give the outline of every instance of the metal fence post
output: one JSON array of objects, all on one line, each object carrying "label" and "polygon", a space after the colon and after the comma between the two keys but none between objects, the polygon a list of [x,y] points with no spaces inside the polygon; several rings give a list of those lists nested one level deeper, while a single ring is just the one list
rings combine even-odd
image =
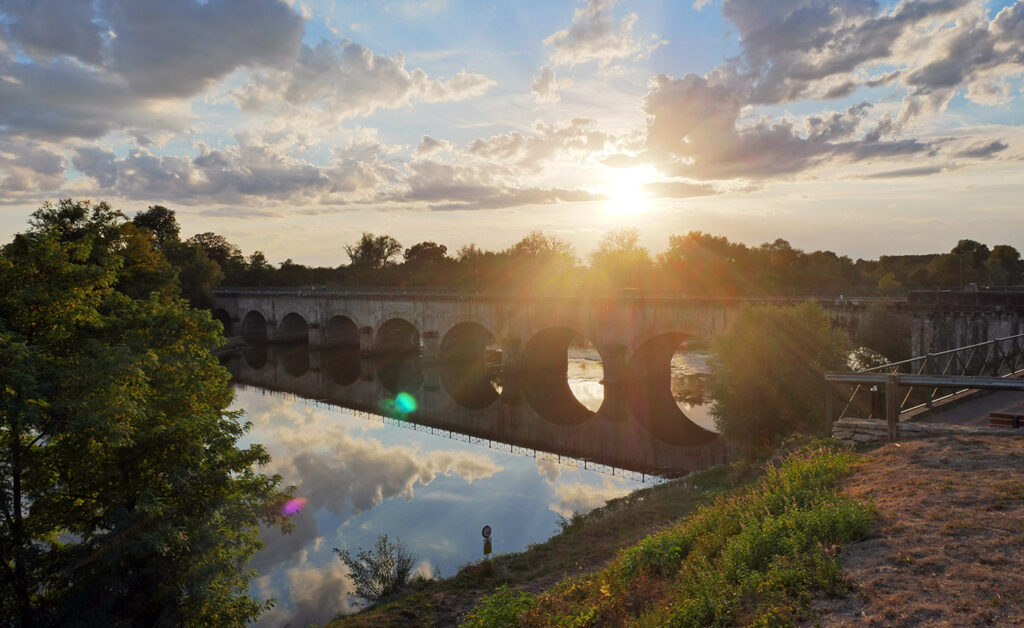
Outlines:
[{"label": "metal fence post", "polygon": [[885,383],[886,418],[888,427],[889,442],[895,442],[898,438],[899,422],[898,418],[899,412],[898,389],[898,374],[894,373],[886,374]]}]

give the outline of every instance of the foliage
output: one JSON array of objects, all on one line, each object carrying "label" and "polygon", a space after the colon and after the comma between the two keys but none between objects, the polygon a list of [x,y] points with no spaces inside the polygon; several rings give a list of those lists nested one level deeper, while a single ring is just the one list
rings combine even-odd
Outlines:
[{"label": "foliage", "polygon": [[802,450],[784,461],[780,467],[769,467],[758,485],[722,495],[690,517],[622,551],[605,569],[586,576],[567,578],[546,593],[532,596],[506,590],[485,598],[468,616],[472,626],[624,625],[679,626],[744,625],[789,626],[806,617],[809,605],[816,591],[836,596],[844,592],[837,555],[841,545],[866,535],[873,519],[869,509],[837,492],[839,480],[849,472],[856,459],[828,444]]},{"label": "foliage", "polygon": [[653,264],[648,251],[639,244],[639,231],[634,228],[625,228],[612,231],[603,236],[591,257],[592,268],[603,277],[604,281],[618,288],[639,288],[650,283],[653,276]]},{"label": "foliage", "polygon": [[725,439],[747,453],[764,453],[780,439],[793,433],[817,433],[826,430],[824,411],[826,389],[822,372],[844,368],[849,341],[841,330],[831,328],[829,315],[816,303],[808,302],[796,307],[745,306],[740,310],[734,323],[714,339],[712,367],[717,377],[712,381],[713,412],[718,428]]},{"label": "foliage", "polygon": [[355,557],[347,550],[333,549],[349,570],[355,587],[355,596],[371,603],[379,601],[399,591],[409,583],[410,575],[418,557],[407,550],[401,541],[389,542],[387,534],[379,536],[372,551],[360,548]]},{"label": "foliage", "polygon": [[856,339],[857,343],[881,354],[890,362],[905,360],[911,357],[910,337],[911,333],[910,323],[906,316],[891,312],[883,302],[870,305],[857,330]]},{"label": "foliage", "polygon": [[63,201],[45,205],[33,215],[30,228],[0,250],[0,613],[15,625],[244,625],[268,606],[248,596],[248,559],[259,546],[258,525],[283,522],[269,506],[279,499],[278,480],[255,471],[269,458],[259,445],[240,450],[235,444],[248,428],[227,408],[232,396],[227,374],[210,352],[221,342],[216,321],[170,296],[141,288],[151,282],[140,269],[165,269],[165,262],[140,229],[104,203]]},{"label": "foliage", "polygon": [[468,628],[505,627],[515,625],[520,617],[533,606],[536,595],[510,588],[505,584],[496,590],[493,594],[483,597],[478,605],[466,615],[465,621],[459,625]]},{"label": "foliage", "polygon": [[402,252],[402,245],[394,238],[387,235],[378,236],[371,233],[364,232],[358,242],[345,246],[345,251],[349,258],[353,267],[365,270],[381,270],[394,264],[393,258]]}]

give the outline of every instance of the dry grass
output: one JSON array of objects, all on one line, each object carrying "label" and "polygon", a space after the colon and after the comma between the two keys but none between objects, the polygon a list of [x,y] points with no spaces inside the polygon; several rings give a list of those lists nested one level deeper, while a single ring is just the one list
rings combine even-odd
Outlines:
[{"label": "dry grass", "polygon": [[818,599],[816,605],[821,626],[1024,626],[1024,439],[981,437],[952,437],[884,446],[869,455],[869,459],[845,483],[845,492],[856,499],[873,502],[878,512],[872,537],[844,548],[843,568],[855,593],[844,599]]}]

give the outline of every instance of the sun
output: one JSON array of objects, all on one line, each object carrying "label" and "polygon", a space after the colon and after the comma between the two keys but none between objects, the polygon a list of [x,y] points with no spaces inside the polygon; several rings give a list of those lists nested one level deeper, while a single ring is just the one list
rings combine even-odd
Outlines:
[{"label": "sun", "polygon": [[605,202],[605,213],[612,218],[627,218],[647,211],[650,207],[650,200],[645,190],[645,184],[653,179],[653,168],[646,166],[638,166],[630,168],[609,168],[606,172],[607,183],[605,187],[607,198]]}]

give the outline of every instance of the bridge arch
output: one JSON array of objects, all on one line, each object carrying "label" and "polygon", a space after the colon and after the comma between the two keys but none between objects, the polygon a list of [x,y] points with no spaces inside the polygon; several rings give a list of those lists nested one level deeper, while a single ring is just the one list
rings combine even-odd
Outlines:
[{"label": "bridge arch", "polygon": [[402,318],[390,318],[383,322],[379,327],[375,336],[374,351],[378,353],[394,354],[409,353],[418,353],[420,348],[420,334],[414,324]]},{"label": "bridge arch", "polygon": [[497,376],[497,360],[488,360],[488,348],[496,344],[496,339],[493,333],[476,322],[464,321],[452,326],[441,340],[438,356],[438,365],[443,387],[459,405],[471,409],[483,409],[497,400],[500,395],[500,381]]},{"label": "bridge arch", "polygon": [[278,342],[309,344],[309,325],[305,318],[298,313],[292,312],[285,315],[280,321],[275,338]]},{"label": "bridge arch", "polygon": [[570,346],[585,340],[585,336],[575,329],[560,326],[545,328],[532,336],[525,346],[521,360],[521,374],[524,394],[533,409],[544,418],[555,423],[576,424],[588,419],[597,411],[587,407],[575,395],[568,382],[568,354]]},{"label": "bridge arch", "polygon": [[231,337],[233,332],[232,325],[232,319],[229,313],[225,309],[217,308],[212,311],[212,318],[220,322],[223,328],[223,335],[226,337]]},{"label": "bridge arch", "polygon": [[249,310],[242,319],[242,325],[241,334],[246,343],[255,344],[266,343],[268,339],[267,328],[267,318],[259,310]]},{"label": "bridge arch", "polygon": [[360,337],[358,325],[352,317],[344,314],[335,314],[328,319],[324,329],[324,346],[327,348],[349,348],[353,347],[358,348],[360,345]]},{"label": "bridge arch", "polygon": [[661,440],[676,445],[698,445],[707,443],[717,438],[717,434],[696,425],[679,407],[671,391],[671,360],[679,346],[690,337],[686,334],[676,332],[659,334],[649,338],[635,349],[630,357],[627,370],[627,391],[630,410],[635,419]]}]

